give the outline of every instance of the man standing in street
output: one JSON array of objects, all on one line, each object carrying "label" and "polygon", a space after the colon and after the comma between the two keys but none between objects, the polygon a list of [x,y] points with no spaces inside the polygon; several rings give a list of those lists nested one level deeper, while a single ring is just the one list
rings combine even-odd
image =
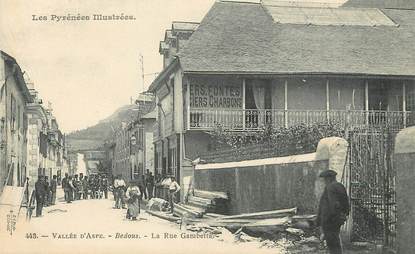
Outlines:
[{"label": "man standing in street", "polygon": [[125,181],[123,180],[121,175],[118,175],[114,182],[114,187],[116,195],[115,200],[115,207],[116,209],[125,208],[124,200],[124,196],[125,192],[124,189],[126,186]]},{"label": "man standing in street", "polygon": [[88,178],[89,177],[85,176],[82,181],[83,189],[83,199],[88,199],[88,195],[89,187]]},{"label": "man standing in street", "polygon": [[45,187],[45,191],[46,191],[45,195],[44,202],[43,206],[46,207],[50,205],[49,201],[50,199],[51,194],[50,193],[50,188],[48,176],[44,176],[44,182],[43,180]]},{"label": "man standing in street", "polygon": [[50,185],[51,195],[50,199],[50,203],[51,205],[55,205],[56,201],[56,197],[57,183],[57,176],[55,175],[53,175]]},{"label": "man standing in street", "polygon": [[148,198],[149,200],[153,198],[154,184],[154,178],[152,174],[149,170],[150,169],[147,169],[146,180],[146,185],[148,196]]},{"label": "man standing in street", "polygon": [[340,228],[345,222],[349,213],[349,201],[345,187],[340,183],[336,181],[336,172],[332,170],[325,170],[319,176],[324,179],[325,188],[321,197],[318,210],[316,225],[321,227],[322,233],[320,239],[326,241],[330,254],[342,254],[342,249],[340,237]]},{"label": "man standing in street", "polygon": [[103,176],[103,177],[100,183],[101,185],[100,187],[102,192],[103,192],[105,199],[109,198],[108,197],[108,180],[106,176]]},{"label": "man standing in street", "polygon": [[65,173],[65,176],[62,180],[62,187],[64,191],[64,198],[67,203],[68,201],[69,194],[68,189],[68,173]]},{"label": "man standing in street", "polygon": [[143,198],[144,196],[144,199],[147,199],[146,186],[145,177],[144,173],[143,175],[139,176],[138,181],[138,186],[142,195]]},{"label": "man standing in street", "polygon": [[174,176],[170,176],[171,182],[169,186],[169,191],[168,196],[171,212],[173,215],[174,211],[174,204],[176,197],[176,193],[178,193],[179,192],[181,188],[179,184],[176,181]]},{"label": "man standing in street", "polygon": [[68,194],[68,198],[67,203],[72,203],[74,196],[74,188],[72,178],[70,175],[68,178],[68,182],[66,186],[65,192],[69,193]]},{"label": "man standing in street", "polygon": [[77,200],[81,199],[78,197],[80,196],[79,189],[79,183],[78,176],[79,175],[75,174],[73,180],[72,178],[73,190],[73,200]]},{"label": "man standing in street", "polygon": [[44,178],[43,176],[39,176],[37,181],[35,184],[36,203],[36,217],[38,217],[42,216],[42,210],[44,205],[46,193],[46,188]]}]

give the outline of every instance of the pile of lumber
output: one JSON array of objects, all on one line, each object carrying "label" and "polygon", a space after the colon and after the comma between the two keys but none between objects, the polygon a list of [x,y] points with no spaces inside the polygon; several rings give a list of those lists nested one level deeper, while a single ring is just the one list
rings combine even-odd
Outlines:
[{"label": "pile of lumber", "polygon": [[178,207],[177,215],[181,217],[185,213],[193,218],[200,218],[204,216],[211,217],[205,214],[212,214],[213,218],[217,213],[219,217],[221,213],[222,214],[226,214],[228,212],[229,202],[229,197],[226,193],[222,192],[193,189],[190,193],[185,204],[180,204],[174,207]]},{"label": "pile of lumber", "polygon": [[292,226],[292,218],[294,217],[301,221],[308,218],[304,218],[300,216],[296,216],[297,208],[291,208],[289,209],[275,210],[269,211],[249,213],[228,216],[216,214],[207,213],[201,218],[186,219],[186,224],[191,224],[202,227],[208,226],[209,227],[222,227],[232,231],[241,230],[249,235],[271,237],[277,234],[285,231],[288,227]]},{"label": "pile of lumber", "polygon": [[203,219],[199,219],[189,220],[195,223],[203,223],[211,226],[220,227],[240,227],[245,226],[260,227],[270,225],[280,224],[282,220],[278,220],[284,218],[290,218],[297,213],[297,208],[291,208],[289,209],[275,210],[269,211],[250,213],[246,213],[237,215],[233,215],[229,216],[212,213],[206,213],[203,217]]}]

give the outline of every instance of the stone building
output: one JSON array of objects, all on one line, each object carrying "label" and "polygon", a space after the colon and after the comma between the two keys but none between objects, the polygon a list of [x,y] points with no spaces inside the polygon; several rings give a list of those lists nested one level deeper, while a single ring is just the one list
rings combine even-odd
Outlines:
[{"label": "stone building", "polygon": [[22,71],[14,58],[0,50],[0,193],[3,189],[4,185],[17,186],[23,186],[27,175],[27,153],[26,149],[27,145],[27,117],[26,112],[28,103],[32,101],[31,97],[23,76]]},{"label": "stone building", "polygon": [[31,96],[32,96],[32,102],[27,105],[28,128],[27,141],[27,168],[30,186],[33,187],[39,175],[43,173],[42,169],[46,168],[46,163],[48,156],[48,131],[49,127],[48,124],[47,113],[43,105],[42,100],[38,96],[38,92],[34,88],[33,83],[27,82]]},{"label": "stone building", "polygon": [[47,136],[47,156],[45,166],[39,170],[39,173],[49,177],[49,180],[54,174],[60,179],[67,169],[68,168],[66,160],[67,160],[65,144],[65,140],[64,136],[59,127],[56,117],[53,114],[50,104],[46,110],[47,119],[48,123]]},{"label": "stone building", "polygon": [[154,97],[149,94],[140,94],[136,102],[137,107],[134,112],[136,112],[131,122],[121,124],[123,125],[114,132],[114,142],[107,142],[107,156],[112,160],[112,174],[115,176],[121,174],[125,180],[138,179],[149,169],[154,173],[154,166],[153,137],[153,130],[155,122]]}]

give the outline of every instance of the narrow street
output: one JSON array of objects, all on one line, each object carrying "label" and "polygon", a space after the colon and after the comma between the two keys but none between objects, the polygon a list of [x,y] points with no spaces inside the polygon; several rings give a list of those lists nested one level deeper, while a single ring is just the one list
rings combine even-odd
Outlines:
[{"label": "narrow street", "polygon": [[[125,218],[125,210],[113,209],[112,197],[108,199],[81,200],[68,204],[63,202],[63,191],[58,188],[58,200],[56,205],[44,208],[42,218],[33,217],[30,222],[24,222],[25,210],[22,210],[17,229],[11,237],[4,237],[6,243],[2,243],[2,253],[9,253],[12,249],[14,253],[79,253],[114,253],[121,248],[130,249],[136,252],[148,251],[157,249],[159,253],[199,253],[203,245],[213,253],[227,253],[231,252],[246,253],[287,253],[276,248],[259,248],[258,243],[250,242],[234,244],[232,240],[227,241],[213,235],[214,239],[205,238],[191,239],[182,237],[196,234],[195,232],[180,230],[180,226],[152,216],[142,210],[138,221],[130,221]],[[36,233],[36,240],[29,238]]]}]

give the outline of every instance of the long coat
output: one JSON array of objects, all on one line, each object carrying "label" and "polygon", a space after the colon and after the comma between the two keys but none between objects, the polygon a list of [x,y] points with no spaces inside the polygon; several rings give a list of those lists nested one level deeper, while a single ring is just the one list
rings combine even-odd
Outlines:
[{"label": "long coat", "polygon": [[47,192],[45,184],[43,181],[39,181],[39,180],[35,183],[35,187],[36,199],[44,199],[44,198],[47,193],[45,192]]},{"label": "long coat", "polygon": [[346,218],[349,214],[349,203],[347,193],[345,188],[340,182],[334,181],[326,186],[320,200],[316,224],[324,229],[330,229],[339,227],[345,222]]}]

